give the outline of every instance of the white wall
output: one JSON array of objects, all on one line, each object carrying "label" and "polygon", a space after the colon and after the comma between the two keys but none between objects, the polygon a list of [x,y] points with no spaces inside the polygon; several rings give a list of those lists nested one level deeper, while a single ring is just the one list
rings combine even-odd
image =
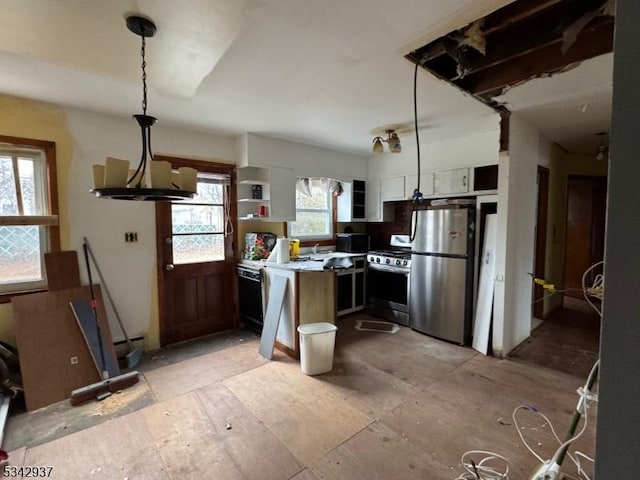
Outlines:
[{"label": "white wall", "polygon": [[236,145],[237,156],[240,165],[262,166],[266,167],[275,166],[293,168],[296,176],[323,177],[328,177],[343,181],[350,181],[354,179],[365,179],[367,175],[367,161],[366,157],[315,146],[262,136],[257,134],[250,133],[240,138]]},{"label": "white wall", "polygon": [[510,120],[509,153],[500,157],[498,196],[498,223],[496,261],[496,275],[494,308],[493,351],[499,355],[505,355],[529,336],[531,327],[532,301],[532,277],[528,274],[533,271],[536,216],[537,184],[537,166],[541,164],[546,165],[551,151],[551,143],[539,134],[536,128],[514,113]]},{"label": "white wall", "polygon": [[[129,335],[135,337],[157,326],[157,318],[153,318],[153,312],[157,312],[156,277],[155,212],[154,202],[137,202],[99,199],[87,192],[91,185],[91,164],[103,164],[106,156],[128,159],[135,165],[140,160],[141,142],[137,125],[134,121],[124,118],[106,116],[84,111],[67,109],[68,129],[73,137],[73,153],[69,176],[68,196],[70,233],[70,248],[79,251],[83,281],[87,280],[82,253],[83,236],[88,238]],[[158,125],[153,130],[152,137],[154,154],[162,154],[202,159],[218,159],[232,163],[235,155],[235,144],[233,139]],[[111,330],[115,341],[124,339],[114,318],[110,315]],[[124,234],[128,231],[138,232],[138,243],[124,243]]]},{"label": "white wall", "polygon": [[[499,144],[499,118],[496,113],[495,129],[462,137],[436,141],[425,141],[421,139],[420,145],[421,155],[421,172],[425,172],[467,166],[487,164],[495,164],[498,158]],[[396,176],[417,174],[417,152],[415,136],[410,136],[402,138],[402,153],[398,154],[385,153],[371,156],[369,160],[369,178],[387,178]]]}]

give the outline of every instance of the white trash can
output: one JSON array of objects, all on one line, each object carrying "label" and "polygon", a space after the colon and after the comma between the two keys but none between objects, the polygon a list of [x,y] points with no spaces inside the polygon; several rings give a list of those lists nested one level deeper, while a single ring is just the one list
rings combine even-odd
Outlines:
[{"label": "white trash can", "polygon": [[337,327],[329,322],[320,322],[301,325],[297,328],[300,336],[300,354],[301,368],[302,372],[308,375],[317,375],[331,371],[333,366],[333,362],[335,338]]}]

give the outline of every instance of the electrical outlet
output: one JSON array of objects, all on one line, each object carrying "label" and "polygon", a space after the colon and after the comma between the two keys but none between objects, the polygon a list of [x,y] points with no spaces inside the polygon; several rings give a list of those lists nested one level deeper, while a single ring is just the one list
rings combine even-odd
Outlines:
[{"label": "electrical outlet", "polygon": [[139,241],[138,240],[138,236],[137,232],[125,232],[125,242],[130,243]]},{"label": "electrical outlet", "polygon": [[77,356],[73,356],[71,357],[70,358],[70,363],[73,365],[77,365],[79,361]]}]

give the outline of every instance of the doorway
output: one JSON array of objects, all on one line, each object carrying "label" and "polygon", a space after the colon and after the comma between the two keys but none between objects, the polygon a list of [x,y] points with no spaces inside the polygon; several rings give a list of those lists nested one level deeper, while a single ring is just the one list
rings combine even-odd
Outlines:
[{"label": "doorway", "polygon": [[156,232],[160,334],[160,342],[162,346],[195,338],[233,328],[236,324],[235,253],[234,233],[236,228],[234,170],[234,165],[177,158],[156,156],[157,160],[168,160],[174,169],[185,166],[194,168],[198,171],[197,180],[197,195],[191,200],[171,202],[157,202],[156,207]]},{"label": "doorway", "polygon": [[[599,176],[569,176],[567,186],[567,209],[564,278],[565,295],[582,299],[582,276],[589,267],[595,263],[603,260],[604,250],[607,179]],[[586,282],[593,281],[589,277]]]},{"label": "doorway", "polygon": [[[544,167],[538,166],[537,177],[538,192],[537,203],[537,219],[536,223],[534,273],[534,278],[546,279],[545,263],[546,265],[546,250],[547,228],[549,190],[549,170]],[[541,285],[534,283],[533,304],[533,317],[539,319],[543,319],[544,313],[544,303],[545,291]]]}]

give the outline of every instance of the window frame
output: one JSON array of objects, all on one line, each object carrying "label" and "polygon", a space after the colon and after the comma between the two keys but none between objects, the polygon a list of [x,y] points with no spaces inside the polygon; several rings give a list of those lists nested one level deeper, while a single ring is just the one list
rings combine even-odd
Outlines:
[{"label": "window frame", "polygon": [[[28,138],[0,135],[0,145],[9,149],[22,149],[39,150],[44,153],[45,169],[46,195],[49,208],[48,215],[30,215],[0,216],[0,226],[24,226],[31,225],[44,227],[46,234],[41,236],[42,264],[44,266],[44,253],[60,251],[59,207],[58,200],[57,168],[56,155],[56,142]],[[13,296],[47,290],[46,270],[44,274],[44,286],[28,287],[20,288],[20,284],[26,282],[19,282],[11,284],[17,288],[0,292],[0,303],[8,303]]]},{"label": "window frame", "polygon": [[[305,247],[318,245],[325,246],[335,244],[335,237],[337,230],[337,197],[330,192],[329,193],[330,204],[329,209],[331,217],[330,221],[331,229],[331,234],[327,237],[315,237],[307,236],[300,238],[300,246]],[[290,222],[285,222],[285,237],[290,235]],[[312,211],[309,209],[298,209],[296,204],[296,215],[298,211]],[[330,179],[324,176],[328,181]]]},{"label": "window frame", "polygon": [[[225,225],[224,226],[225,209],[227,204],[231,201],[230,196],[230,190],[225,187],[230,187],[232,180],[232,176],[228,174],[215,173],[199,171],[197,175],[196,181],[205,183],[218,184],[222,186],[222,203],[210,203],[206,202],[189,200],[185,201],[171,201],[172,230],[173,228],[173,220],[174,206],[183,206],[188,205],[192,206],[213,207],[218,207],[222,209],[223,222],[221,231],[202,232],[194,233],[180,233],[172,232],[172,237],[187,237],[196,235],[209,236],[222,236],[223,251],[224,249]],[[172,262],[176,265],[183,265],[225,261],[224,253],[222,258],[211,260],[205,260],[194,262],[180,262],[175,260],[175,249],[172,252]],[[228,177],[226,182],[221,178],[216,179],[215,177]]]}]

